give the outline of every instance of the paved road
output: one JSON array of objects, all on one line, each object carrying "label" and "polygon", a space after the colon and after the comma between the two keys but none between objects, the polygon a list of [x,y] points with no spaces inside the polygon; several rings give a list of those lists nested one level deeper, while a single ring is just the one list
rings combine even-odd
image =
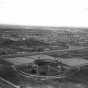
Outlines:
[{"label": "paved road", "polygon": [[[33,60],[33,58],[39,58],[37,57],[46,58],[44,57],[49,58],[53,58],[54,57],[49,57],[46,55],[45,54],[51,55],[49,54],[53,55],[51,54],[55,53],[59,54],[60,53],[64,54],[62,53],[66,51],[67,53],[67,51],[76,50],[80,50],[84,49],[82,50],[88,49],[88,48],[84,47],[86,48],[82,47],[80,48],[72,49],[58,50],[54,50],[49,52],[45,52],[37,53],[39,52],[35,53],[33,53],[29,54],[31,53],[26,54],[22,54],[24,55],[20,54],[14,55],[16,54],[12,55],[4,56],[2,60],[2,57],[1,60],[7,61],[13,63],[14,64],[27,63]],[[62,63],[65,63],[71,66],[79,66],[77,65],[81,66],[80,65],[88,64],[88,60],[84,60],[83,58],[78,59],[80,58],[69,58],[71,59],[68,58],[66,59],[61,60],[64,62]],[[38,57],[36,56],[39,55]],[[41,57],[40,55],[41,53]],[[44,56],[44,55],[45,55],[46,56]],[[7,58],[4,58],[5,57]],[[13,58],[15,59],[12,59]]]},{"label": "paved road", "polygon": [[19,88],[21,87],[17,86],[6,80],[1,77],[0,78],[0,88]]},{"label": "paved road", "polygon": [[10,58],[15,57],[20,57],[29,56],[42,54],[51,55],[55,53],[59,53],[57,54],[70,51],[79,50],[83,50],[88,49],[88,47],[80,47],[76,48],[78,47],[74,48],[70,47],[69,49],[58,50],[54,50],[42,52],[36,52],[28,53],[18,54],[14,54],[4,55],[0,56],[2,59],[2,57],[6,58],[4,57],[8,58],[7,57],[9,58],[12,57]]}]

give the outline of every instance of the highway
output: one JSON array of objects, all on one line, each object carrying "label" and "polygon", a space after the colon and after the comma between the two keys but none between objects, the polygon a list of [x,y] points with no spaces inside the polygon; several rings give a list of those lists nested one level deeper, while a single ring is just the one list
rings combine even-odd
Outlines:
[{"label": "highway", "polygon": [[46,51],[42,52],[38,52],[26,53],[25,52],[21,54],[13,54],[5,55],[1,55],[0,58],[4,58],[2,57],[6,58],[4,57],[9,58],[12,57],[10,58],[15,57],[22,57],[36,55],[43,54],[47,55],[58,54],[62,53],[62,54],[66,52],[78,50],[84,50],[88,49],[88,47],[73,47],[75,48],[71,47],[69,49],[57,50]]}]

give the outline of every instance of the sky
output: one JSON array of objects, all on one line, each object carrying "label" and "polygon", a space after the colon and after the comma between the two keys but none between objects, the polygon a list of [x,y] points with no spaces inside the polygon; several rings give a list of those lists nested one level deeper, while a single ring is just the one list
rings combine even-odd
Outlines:
[{"label": "sky", "polygon": [[5,24],[22,25],[26,25],[33,26],[31,25],[40,26],[62,26],[79,27],[88,27],[88,0],[0,0],[0,24]]}]

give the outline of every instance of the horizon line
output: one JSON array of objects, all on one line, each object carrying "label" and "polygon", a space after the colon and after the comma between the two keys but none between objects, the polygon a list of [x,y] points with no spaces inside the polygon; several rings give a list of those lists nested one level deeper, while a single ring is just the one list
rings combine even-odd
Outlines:
[{"label": "horizon line", "polygon": [[42,25],[26,25],[12,24],[0,24],[0,28],[3,27],[4,28],[5,27],[12,28],[16,28],[21,29],[19,28],[30,29],[39,29],[37,28],[42,29],[53,30],[57,29],[56,30],[64,29],[62,28],[67,29],[74,29],[72,28],[77,29],[88,29],[88,27],[79,26],[81,27],[75,26],[56,26],[44,25],[46,26]]}]

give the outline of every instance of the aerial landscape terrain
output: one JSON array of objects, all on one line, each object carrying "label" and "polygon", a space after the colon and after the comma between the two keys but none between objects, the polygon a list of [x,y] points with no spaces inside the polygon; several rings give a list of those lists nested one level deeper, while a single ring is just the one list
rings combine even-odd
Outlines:
[{"label": "aerial landscape terrain", "polygon": [[52,27],[32,26],[28,26],[10,25],[0,25],[0,85],[1,87],[0,88],[88,88],[88,28],[65,27]]}]

